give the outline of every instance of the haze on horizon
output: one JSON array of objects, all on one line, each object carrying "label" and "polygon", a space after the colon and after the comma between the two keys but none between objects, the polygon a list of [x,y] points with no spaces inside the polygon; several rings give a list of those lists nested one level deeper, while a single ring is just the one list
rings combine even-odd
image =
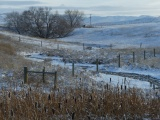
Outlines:
[{"label": "haze on horizon", "polygon": [[94,16],[138,16],[142,15],[159,16],[160,14],[160,1],[156,0],[155,1],[151,0],[133,0],[135,1],[127,0],[82,0],[80,1],[74,0],[31,0],[25,1],[27,0],[0,0],[0,13],[3,13],[15,11],[22,11],[29,8],[30,7],[34,6],[36,7],[40,6],[43,7],[45,6],[50,7],[54,10],[52,11],[57,11],[61,14],[66,10],[68,9],[75,10],[83,11],[86,15],[92,14]]}]

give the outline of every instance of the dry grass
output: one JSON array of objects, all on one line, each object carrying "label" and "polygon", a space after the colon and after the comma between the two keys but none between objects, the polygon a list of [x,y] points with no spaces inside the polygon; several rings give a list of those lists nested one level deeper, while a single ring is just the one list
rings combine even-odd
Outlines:
[{"label": "dry grass", "polygon": [[125,92],[121,92],[117,90],[116,92],[108,89],[101,91],[94,90],[90,91],[88,90],[78,89],[66,88],[64,92],[59,92],[55,91],[48,94],[43,93],[30,89],[27,91],[16,92],[12,91],[6,92],[8,91],[2,91],[0,106],[0,119],[38,119],[46,119],[59,120],[76,119],[74,120],[83,119],[89,120],[93,119],[119,119],[117,120],[126,119],[137,119],[150,118],[152,119],[157,118],[160,113],[160,99],[146,99],[141,91],[136,89],[131,89]]},{"label": "dry grass", "polygon": [[17,53],[21,51],[26,52],[30,50],[32,50],[33,46],[31,45],[26,44],[14,41],[11,41],[13,40],[9,37],[5,37],[7,36],[0,35],[0,69],[7,70],[14,70],[15,72],[21,70],[25,66],[32,66],[32,62],[25,59],[21,56],[17,54]]},{"label": "dry grass", "polygon": [[16,52],[14,48],[13,49],[13,45],[12,47],[9,43],[0,43],[0,51],[4,53],[5,54],[11,55],[15,55]]}]

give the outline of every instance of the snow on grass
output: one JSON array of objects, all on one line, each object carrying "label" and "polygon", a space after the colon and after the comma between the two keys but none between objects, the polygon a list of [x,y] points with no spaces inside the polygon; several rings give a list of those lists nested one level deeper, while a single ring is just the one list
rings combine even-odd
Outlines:
[{"label": "snow on grass", "polygon": [[[116,84],[123,85],[124,83],[124,79],[126,79],[126,85],[131,88],[135,87],[145,89],[151,89],[150,83],[145,81],[141,81],[137,79],[127,78],[115,75],[109,75],[102,73],[100,73],[96,76],[92,76],[90,77],[96,81],[105,81],[103,82],[109,83],[111,77],[112,81],[111,83],[114,85],[118,85]],[[149,69],[145,70],[145,68],[129,68],[125,67],[119,68],[113,66],[107,67],[103,64],[99,65],[99,70],[115,72],[133,73],[135,73],[145,75],[149,75],[153,77],[158,78],[160,79],[159,70],[153,69]],[[44,61],[48,59],[50,60],[52,65],[58,65],[62,67],[66,67],[70,69],[72,69],[72,63],[65,63],[63,62],[61,57],[57,57],[53,56],[54,57],[49,57],[45,55],[41,55],[37,53],[34,53],[27,57],[29,58],[26,58],[32,60],[36,60],[38,61],[40,60]],[[80,69],[84,68],[88,71],[96,71],[96,65],[94,64],[90,64],[76,63],[75,65],[75,69]]]},{"label": "snow on grass", "polygon": [[118,68],[114,66],[107,66],[106,69],[107,71],[116,72],[132,73],[133,73],[145,75],[148,75],[154,77],[158,79],[160,79],[159,69],[149,68],[148,68],[144,66],[143,68],[136,66],[138,67],[126,66],[121,67],[123,68]]},{"label": "snow on grass", "polygon": [[66,49],[79,50],[83,50],[83,45],[70,44],[62,41],[60,41],[56,39],[47,39],[37,38],[26,36],[13,33],[5,31],[0,31],[0,34],[2,34],[10,37],[11,38],[16,41],[20,41],[21,42],[30,44],[39,46],[40,47],[52,49],[64,49],[62,48]]},{"label": "snow on grass", "polygon": [[[13,38],[17,39],[18,40],[20,36],[22,38],[20,39],[24,42],[41,46],[41,41],[43,41],[43,47],[46,47],[52,49],[56,49],[59,45],[59,48],[64,48],[78,50],[83,50],[83,45],[67,44],[64,42],[71,42],[91,44],[111,45],[113,45],[115,49],[116,48],[127,48],[134,47],[139,48],[141,43],[142,45],[142,47],[159,47],[160,37],[160,32],[159,34],[160,29],[159,27],[160,23],[147,23],[141,24],[143,23],[140,24],[135,24],[117,25],[113,25],[105,27],[85,28],[78,28],[73,31],[70,35],[70,36],[64,38],[54,39],[47,40],[38,38],[34,38],[26,36],[17,35],[12,33],[5,32],[0,31],[1,34],[4,34]],[[65,41],[63,42],[60,41]]]},{"label": "snow on grass", "polygon": [[[159,69],[149,68],[145,67],[147,66],[142,67],[136,66],[137,67],[129,66],[123,66],[120,68],[117,67],[113,65],[108,65],[106,66],[105,64],[101,64],[100,66],[99,64],[99,70],[115,72],[133,73],[141,74],[146,75],[147,75],[160,79]],[[72,68],[72,63],[65,63],[63,62],[63,58],[55,56],[49,57],[51,56],[44,55],[44,54],[42,55],[38,53],[32,53],[28,55],[30,56],[26,56],[29,54],[22,53],[28,59],[41,62],[46,60],[51,61],[51,64],[54,65],[61,65],[59,66],[64,67],[66,66],[70,68]],[[96,64],[82,63],[75,63],[75,67],[84,68],[88,70],[95,71],[96,71]]]},{"label": "snow on grass", "polygon": [[159,25],[160,25],[159,23],[147,23],[149,24],[144,23],[146,24],[121,25],[116,25],[99,28],[80,28],[76,29],[72,32],[71,36],[64,38],[60,39],[64,41],[87,43],[90,43],[110,45],[110,44],[115,45],[115,48],[138,47],[142,43],[144,47],[151,47],[159,46],[160,39],[160,35],[159,31],[160,31]]},{"label": "snow on grass", "polygon": [[[55,40],[48,40],[18,35],[12,33],[4,32],[0,32],[2,34],[4,34],[18,41],[20,36],[21,41],[26,43],[33,44],[40,46],[41,46],[41,41],[43,41],[42,46],[42,48],[57,49],[59,46],[59,49],[66,48],[64,49],[83,50],[83,46],[81,45],[77,45],[66,43],[67,42],[72,42],[85,43],[94,44],[111,45],[111,43],[114,47],[112,48],[128,48],[132,47],[139,48],[142,43],[142,47],[159,47],[160,39],[160,32],[159,34],[160,29],[159,27],[160,23],[149,23],[141,24],[143,23],[140,24],[135,24],[129,25],[122,24],[124,25],[113,25],[105,27],[91,28],[78,28],[73,31],[70,36],[63,38]],[[135,67],[131,66],[122,66],[122,68],[118,68],[114,65],[110,64],[112,65],[100,65],[99,68],[101,70],[107,70],[105,71],[119,72],[136,73],[140,74],[149,75],[160,79],[159,70],[154,68],[146,68],[146,66],[142,68],[138,66]],[[66,63],[66,64],[61,60],[64,58],[54,57],[56,56],[50,57],[43,55],[39,55],[38,53],[34,53],[28,58],[26,59],[30,59],[35,61],[44,62],[48,60],[54,65],[67,66],[71,68],[72,63]],[[92,64],[86,64],[78,63],[74,65],[76,66],[75,67],[87,68],[85,69],[95,71],[96,69],[96,65]]]},{"label": "snow on grass", "polygon": [[[123,88],[126,84],[127,87],[132,88],[137,88],[146,89],[150,89],[152,88],[149,82],[143,81],[141,81],[137,79],[133,79],[125,77],[123,77],[115,75],[109,75],[101,73],[97,74],[96,75],[91,77],[93,79],[98,82],[102,82],[102,81],[106,83],[112,84],[114,86],[119,86],[123,85]],[[111,78],[111,83],[110,81]]]}]

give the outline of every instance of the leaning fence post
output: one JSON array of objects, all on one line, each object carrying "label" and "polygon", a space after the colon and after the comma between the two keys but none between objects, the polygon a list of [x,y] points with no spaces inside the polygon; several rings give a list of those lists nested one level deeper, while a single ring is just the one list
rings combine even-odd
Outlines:
[{"label": "leaning fence post", "polygon": [[24,84],[27,83],[28,83],[28,71],[27,67],[24,67]]},{"label": "leaning fence post", "polygon": [[98,73],[99,68],[98,70],[98,65],[99,61],[100,60],[96,59],[96,70]]},{"label": "leaning fence post", "polygon": [[74,62],[72,62],[72,75],[74,78]]},{"label": "leaning fence post", "polygon": [[54,84],[54,89],[57,89],[57,71],[55,71],[55,75]]},{"label": "leaning fence post", "polygon": [[43,67],[43,72],[42,70],[43,74],[42,72],[42,79],[44,84],[45,82],[45,67]]}]

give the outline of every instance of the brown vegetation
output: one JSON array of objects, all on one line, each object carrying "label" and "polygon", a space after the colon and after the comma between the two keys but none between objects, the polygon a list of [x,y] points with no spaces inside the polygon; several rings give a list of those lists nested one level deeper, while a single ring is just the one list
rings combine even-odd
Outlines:
[{"label": "brown vegetation", "polygon": [[120,91],[117,89],[116,91],[112,89],[96,90],[89,91],[89,90],[78,89],[66,88],[65,91],[66,92],[54,91],[49,94],[46,94],[39,91],[35,91],[30,88],[29,87],[28,91],[22,91],[18,92],[10,91],[2,91],[0,98],[1,99],[0,106],[0,119],[49,119],[55,120],[57,119],[61,119],[65,120],[70,119],[74,120],[83,119],[90,120],[94,118],[99,119],[118,119],[116,120],[125,119],[131,119],[129,120],[135,119],[152,118],[157,118],[160,113],[160,100],[155,98],[146,99],[144,95],[141,90],[132,89],[125,91]]},{"label": "brown vegetation", "polygon": [[14,49],[10,44],[6,43],[0,43],[0,51],[4,53],[5,54],[14,55],[15,54],[15,50]]},{"label": "brown vegetation", "polygon": [[30,66],[30,65],[32,62],[25,59],[21,56],[17,54],[18,52],[23,51],[27,51],[31,49],[32,45],[30,45],[14,41],[10,38],[11,37],[5,36],[0,34],[0,69],[7,70],[12,70],[16,71],[21,69],[25,66],[24,65]]}]

